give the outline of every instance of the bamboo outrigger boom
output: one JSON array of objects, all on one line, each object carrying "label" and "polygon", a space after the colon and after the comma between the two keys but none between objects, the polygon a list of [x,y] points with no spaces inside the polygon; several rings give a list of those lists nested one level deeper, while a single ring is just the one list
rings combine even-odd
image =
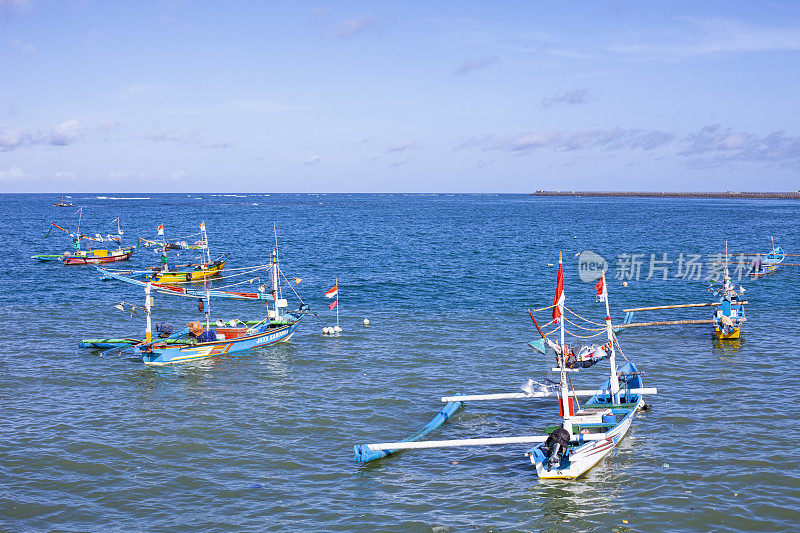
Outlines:
[{"label": "bamboo outrigger boom", "polygon": [[[442,402],[498,400],[507,399],[521,399],[548,398],[557,397],[558,393],[555,391],[551,392],[536,392],[532,394],[522,393],[502,393],[478,395],[465,395],[447,396],[440,398]],[[605,389],[579,389],[571,392],[568,396],[589,397],[600,394],[609,394],[611,390]],[[630,394],[657,394],[657,388],[635,388],[629,390]]]},{"label": "bamboo outrigger boom", "polygon": [[[657,310],[679,308],[706,307],[713,306],[718,306],[722,304],[719,302],[714,302],[710,303],[679,304],[657,306],[623,309],[623,312],[631,312],[651,310]],[[742,301],[740,305],[747,305],[749,301]]]}]

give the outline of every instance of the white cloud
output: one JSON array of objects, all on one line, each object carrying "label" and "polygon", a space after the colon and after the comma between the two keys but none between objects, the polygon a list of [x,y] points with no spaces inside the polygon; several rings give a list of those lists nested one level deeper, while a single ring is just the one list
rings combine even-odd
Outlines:
[{"label": "white cloud", "polygon": [[570,91],[561,91],[551,96],[543,98],[541,105],[543,108],[559,105],[575,105],[587,103],[589,93],[588,89],[584,88]]},{"label": "white cloud", "polygon": [[409,150],[415,147],[415,143],[410,139],[405,139],[387,148],[387,152],[401,152]]},{"label": "white cloud", "polygon": [[453,73],[453,75],[462,75],[474,70],[485,68],[495,64],[499,62],[499,57],[495,56],[478,59],[471,59],[466,61],[458,68]]},{"label": "white cloud", "polygon": [[11,40],[9,44],[14,48],[24,55],[31,55],[35,54],[37,49],[34,45],[27,43],[23,43],[21,39],[16,38]]},{"label": "white cloud", "polygon": [[12,166],[6,170],[0,170],[0,182],[11,182],[18,181],[25,177],[26,174],[24,172],[19,166]]},{"label": "white cloud", "polygon": [[304,165],[315,165],[321,162],[321,159],[319,155],[314,155],[307,159],[304,163]]},{"label": "white cloud", "polygon": [[247,113],[270,113],[274,112],[303,110],[308,108],[294,105],[288,105],[266,100],[248,99],[238,99],[222,103],[169,110],[167,113],[192,115],[197,114],[210,114]]},{"label": "white cloud", "polygon": [[482,146],[486,148],[503,150],[520,153],[527,153],[542,149],[569,151],[590,149],[613,150],[629,149],[652,150],[671,143],[674,139],[674,135],[663,131],[653,130],[611,128],[603,130],[577,129],[568,131],[555,130],[546,132],[533,131],[528,133],[496,140],[490,137],[478,140],[467,144]]},{"label": "white cloud", "polygon": [[332,30],[326,34],[327,37],[332,38],[352,37],[365,31],[373,25],[373,18],[369,15],[359,17],[346,20],[339,24]]},{"label": "white cloud", "polygon": [[31,6],[30,0],[0,0],[0,14],[5,13],[3,12],[20,11],[25,10]]},{"label": "white cloud", "polygon": [[10,128],[0,124],[0,152],[5,152],[12,151],[21,146],[46,145],[55,146],[65,146],[73,143],[79,140],[83,134],[83,130],[78,120],[70,119],[58,125],[41,130],[21,129]]}]

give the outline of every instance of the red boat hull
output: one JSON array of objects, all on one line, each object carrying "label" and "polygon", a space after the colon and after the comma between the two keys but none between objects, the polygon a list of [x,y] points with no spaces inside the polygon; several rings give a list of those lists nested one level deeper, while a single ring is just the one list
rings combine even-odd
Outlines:
[{"label": "red boat hull", "polygon": [[120,254],[116,254],[113,252],[109,252],[108,255],[103,256],[97,255],[77,256],[67,255],[63,257],[62,262],[66,265],[73,265],[96,264],[124,261],[130,259],[135,249],[126,249]]}]

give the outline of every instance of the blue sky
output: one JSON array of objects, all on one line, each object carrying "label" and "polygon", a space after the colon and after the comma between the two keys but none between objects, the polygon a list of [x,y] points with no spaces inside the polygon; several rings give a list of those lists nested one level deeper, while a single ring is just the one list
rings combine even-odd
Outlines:
[{"label": "blue sky", "polygon": [[0,184],[5,192],[49,191],[414,192],[529,192],[540,189],[621,190],[798,190],[800,169],[800,2],[345,2],[141,2],[0,0]]}]

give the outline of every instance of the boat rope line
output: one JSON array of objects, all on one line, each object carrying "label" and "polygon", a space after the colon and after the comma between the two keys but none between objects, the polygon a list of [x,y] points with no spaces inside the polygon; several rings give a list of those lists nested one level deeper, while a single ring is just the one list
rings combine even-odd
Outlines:
[{"label": "boat rope line", "polygon": [[588,323],[603,327],[605,329],[606,325],[601,323],[595,322],[584,317],[580,315],[568,308],[569,307],[563,306],[565,307],[563,308],[576,317]]},{"label": "boat rope line", "polygon": [[571,375],[568,374],[567,377],[569,381],[570,386],[572,390],[574,399],[576,406],[576,411],[582,410],[581,409],[581,407],[571,378]]},{"label": "boat rope line", "polygon": [[302,299],[299,295],[286,276],[284,272],[280,269],[279,270],[279,271],[281,275],[284,279],[286,283],[292,290],[295,295],[298,299],[300,301],[301,305],[305,305],[305,304]]},{"label": "boat rope line", "polygon": [[573,322],[565,317],[564,321],[580,329],[587,331],[606,331],[607,328],[604,326],[601,328],[587,328],[580,325],[574,322]]},{"label": "boat rope line", "polygon": [[530,312],[536,312],[545,310],[553,308],[557,305],[556,304],[552,304],[552,305],[545,307],[530,310]]},{"label": "boat rope line", "polygon": [[630,362],[626,356],[625,355],[618,341],[616,334],[614,334],[614,342],[618,349],[620,354],[625,360],[626,362]]}]

